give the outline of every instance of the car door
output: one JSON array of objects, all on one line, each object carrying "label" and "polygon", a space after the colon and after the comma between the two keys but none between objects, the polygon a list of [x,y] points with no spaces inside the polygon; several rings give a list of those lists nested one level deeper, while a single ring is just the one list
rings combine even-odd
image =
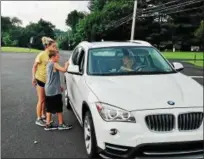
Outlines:
[{"label": "car door", "polygon": [[80,118],[81,116],[82,107],[83,97],[83,88],[85,87],[84,76],[84,63],[85,55],[85,51],[81,46],[78,51],[79,51],[77,55],[77,57],[75,63],[75,64],[79,66],[79,68],[80,74],[72,74],[72,99],[73,105],[75,109],[75,110],[79,116]]},{"label": "car door", "polygon": [[[73,103],[75,99],[74,98],[74,89],[73,91],[74,87],[74,75],[70,73],[67,73],[66,76],[66,81],[68,94],[71,104],[74,105],[74,103]],[[76,47],[73,52],[69,60],[70,65],[76,65],[77,58],[79,53],[79,47]]]}]

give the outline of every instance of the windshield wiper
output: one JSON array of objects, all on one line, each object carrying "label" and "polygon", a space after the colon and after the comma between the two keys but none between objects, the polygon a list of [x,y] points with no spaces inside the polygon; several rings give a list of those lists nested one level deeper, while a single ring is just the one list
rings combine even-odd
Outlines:
[{"label": "windshield wiper", "polygon": [[176,73],[176,71],[168,71],[170,72],[162,71],[156,71],[154,72],[122,72],[108,73],[97,73],[91,74],[89,75],[96,76],[117,76],[132,75],[146,75],[161,74],[169,74]]}]

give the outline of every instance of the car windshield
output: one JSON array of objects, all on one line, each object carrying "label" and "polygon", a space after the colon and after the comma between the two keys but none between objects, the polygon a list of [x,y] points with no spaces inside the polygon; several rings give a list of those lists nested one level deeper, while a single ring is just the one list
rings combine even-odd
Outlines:
[{"label": "car windshield", "polygon": [[97,48],[93,48],[89,50],[88,57],[88,66],[87,73],[90,75],[125,75],[130,74],[128,75],[135,74],[160,74],[175,73],[175,72],[170,65],[161,55],[155,48],[151,47],[146,47],[128,46],[126,47],[119,47]]}]

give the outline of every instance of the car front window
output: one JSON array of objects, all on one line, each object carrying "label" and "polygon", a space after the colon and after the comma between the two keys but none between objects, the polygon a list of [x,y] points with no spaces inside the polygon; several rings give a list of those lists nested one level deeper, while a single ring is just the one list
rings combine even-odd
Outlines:
[{"label": "car front window", "polygon": [[125,47],[117,47],[97,48],[93,48],[89,50],[88,57],[88,66],[87,73],[90,75],[125,75],[130,74],[128,75],[135,74],[160,74],[175,73],[175,72],[170,65],[161,55],[155,48],[151,47],[142,47],[132,46],[129,46]]}]

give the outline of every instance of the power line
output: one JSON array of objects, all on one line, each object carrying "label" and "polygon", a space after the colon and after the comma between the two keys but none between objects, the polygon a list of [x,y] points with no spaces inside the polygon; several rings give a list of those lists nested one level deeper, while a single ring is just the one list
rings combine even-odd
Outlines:
[{"label": "power line", "polygon": [[[176,0],[162,4],[161,5],[150,8],[145,9],[141,10],[143,9],[139,9],[142,11],[137,12],[137,14],[142,13],[142,12],[148,10],[146,11],[151,10],[152,10],[156,8],[158,8],[168,4],[172,4],[173,3],[181,1],[179,0]],[[124,17],[119,20],[116,21],[116,19],[113,23],[112,21],[113,24],[111,25],[114,25],[114,23],[118,23],[119,21],[124,20],[125,21],[131,17],[132,17],[132,13]]]},{"label": "power line", "polygon": [[[197,1],[193,0],[195,1],[187,1],[192,3],[188,4],[186,2],[182,3],[178,6],[174,7],[169,6],[165,11],[169,11],[176,8],[180,7],[184,7],[190,5],[190,4],[194,4],[200,2],[202,2],[202,0],[195,0]],[[121,22],[120,20],[115,23],[113,21],[113,24],[108,26],[115,26],[116,24],[116,23],[120,26],[121,23],[124,24],[123,22],[129,21],[132,17],[132,14],[129,15],[125,17],[124,18],[123,20],[125,21]],[[142,18],[147,17],[151,17],[156,15],[149,15],[147,16],[136,16],[139,17],[144,17]],[[163,9],[160,10],[157,10],[157,14],[159,12],[160,14]],[[172,12],[166,12],[168,13],[163,12],[163,14],[167,14]],[[145,13],[141,11],[136,14],[144,13],[143,14]],[[156,13],[154,12],[152,11],[152,13]],[[149,14],[151,14],[150,11]],[[175,2],[177,1],[172,1]]]},{"label": "power line", "polygon": [[[137,12],[137,15],[141,14],[140,13],[144,14],[149,13],[147,14],[152,14],[156,12],[158,12],[162,13],[162,11],[169,11],[173,9],[180,8],[178,7],[183,7],[193,4],[200,2],[202,2],[202,0],[198,0],[188,1],[178,4],[168,6],[164,8],[161,7],[168,4],[171,4],[179,1],[181,0],[176,0],[174,1],[168,2],[163,4],[153,8],[157,8],[159,9],[157,10],[151,8],[149,9],[140,10],[142,11]],[[124,17],[119,20],[111,22],[113,23],[108,25],[110,26],[113,26],[124,22],[131,17],[132,17],[132,14],[130,14]],[[146,12],[144,11],[149,10]],[[147,17],[149,17],[148,15]]]},{"label": "power line", "polygon": [[171,4],[176,2],[180,2],[182,0],[175,0],[170,2],[169,2],[156,6],[149,8],[143,10],[147,11],[150,10],[154,10],[156,8],[163,7],[163,6]]},{"label": "power line", "polygon": [[197,9],[204,8],[204,5],[201,5],[203,6],[191,8],[178,11],[174,12],[167,13],[169,14],[167,15],[172,14],[173,14],[181,12],[189,11]]},{"label": "power line", "polygon": [[151,11],[150,13],[150,11],[146,12],[143,12],[143,14],[148,14],[149,13],[150,14],[154,12],[160,12],[167,11],[181,7],[185,7],[189,5],[198,3],[204,1],[202,0],[195,0],[193,1],[189,1],[179,4],[173,5],[169,7],[163,8],[160,10]]},{"label": "power line", "polygon": [[156,7],[156,9],[152,9],[148,10],[145,9],[142,11],[148,13],[151,12],[149,13],[154,12],[165,10],[176,6],[179,7],[179,6],[187,4],[187,6],[189,2],[190,4],[196,2],[200,1],[198,0],[190,0],[188,1],[187,1],[175,4],[168,6],[164,6],[163,8],[163,5],[159,5],[161,6],[157,9]]},{"label": "power line", "polygon": [[[191,8],[177,11],[175,12],[176,11],[172,12],[166,13],[167,15],[172,14],[178,13],[181,12],[189,11],[197,9],[204,8],[204,5],[201,5],[203,6]],[[132,20],[131,16],[130,18],[127,19],[123,22],[111,29],[109,30],[112,30],[116,28],[117,28],[125,23],[126,23]],[[153,17],[156,15],[149,15],[151,16],[147,16],[149,17]],[[138,16],[138,18],[145,18],[142,16]]]},{"label": "power line", "polygon": [[[141,11],[137,12],[137,14],[142,13],[142,12],[148,10],[146,11],[150,10],[154,10],[153,9],[161,7],[165,5],[180,1],[181,0],[176,0],[162,4],[161,5],[150,8],[144,9],[142,10],[141,8]],[[118,21],[124,20],[125,21],[131,17],[132,17],[132,13],[122,18],[121,19],[116,21],[116,19],[113,23],[112,21],[113,24],[112,25],[115,23],[120,22]]]}]

